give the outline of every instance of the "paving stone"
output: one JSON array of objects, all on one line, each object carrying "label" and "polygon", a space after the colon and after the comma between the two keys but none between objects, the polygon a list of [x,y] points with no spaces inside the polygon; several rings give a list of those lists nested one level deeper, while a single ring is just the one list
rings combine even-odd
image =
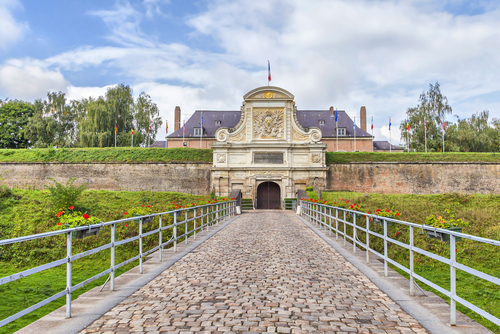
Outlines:
[{"label": "paving stone", "polygon": [[232,223],[219,232],[89,326],[82,333],[166,332],[171,333],[399,333],[427,333],[427,331],[343,257],[297,219],[293,212],[268,210],[245,213]]}]

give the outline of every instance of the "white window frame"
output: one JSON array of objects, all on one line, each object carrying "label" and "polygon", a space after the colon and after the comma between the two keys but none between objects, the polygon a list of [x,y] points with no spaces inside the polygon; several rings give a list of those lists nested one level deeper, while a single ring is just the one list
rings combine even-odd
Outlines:
[{"label": "white window frame", "polygon": [[337,128],[337,135],[340,136],[346,136],[346,128]]},{"label": "white window frame", "polygon": [[203,133],[202,128],[200,127],[195,127],[194,130],[194,136],[197,137],[201,137]]},{"label": "white window frame", "polygon": [[319,125],[325,125],[325,120],[319,120]]},{"label": "white window frame", "polygon": [[220,126],[221,125],[221,121],[219,120],[215,120],[215,126]]}]

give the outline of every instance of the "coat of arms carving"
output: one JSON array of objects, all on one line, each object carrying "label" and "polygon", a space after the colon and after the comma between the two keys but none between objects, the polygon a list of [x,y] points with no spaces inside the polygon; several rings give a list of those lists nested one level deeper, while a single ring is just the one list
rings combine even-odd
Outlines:
[{"label": "coat of arms carving", "polygon": [[279,139],[283,138],[284,132],[284,109],[254,110],[254,134],[255,138],[265,139],[272,138]]}]

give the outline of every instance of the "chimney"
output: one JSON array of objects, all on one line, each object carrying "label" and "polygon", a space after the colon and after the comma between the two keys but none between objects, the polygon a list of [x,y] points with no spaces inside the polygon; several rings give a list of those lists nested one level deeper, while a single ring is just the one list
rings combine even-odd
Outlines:
[{"label": "chimney", "polygon": [[174,132],[180,129],[181,115],[181,110],[179,106],[177,106],[175,107],[174,118]]},{"label": "chimney", "polygon": [[335,115],[334,108],[332,105],[330,108],[330,112],[332,117]]},{"label": "chimney", "polygon": [[360,110],[360,126],[362,130],[367,131],[366,110],[365,106],[362,106]]}]

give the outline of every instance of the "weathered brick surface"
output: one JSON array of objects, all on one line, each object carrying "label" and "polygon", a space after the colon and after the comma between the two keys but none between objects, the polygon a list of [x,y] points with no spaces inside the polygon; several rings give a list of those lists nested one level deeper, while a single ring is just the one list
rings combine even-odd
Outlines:
[{"label": "weathered brick surface", "polygon": [[247,213],[203,244],[85,329],[82,333],[118,333],[135,332],[158,333],[164,332],[183,333],[325,333],[329,332],[346,333],[426,333],[425,329],[332,248],[298,220],[293,213],[280,211]]},{"label": "weathered brick surface", "polygon": [[355,164],[333,164],[329,166],[328,179],[327,185],[328,189],[357,191],[370,193],[403,194],[436,194],[452,192],[471,194],[488,194],[492,193],[500,194],[500,164],[492,164],[470,163],[465,164],[457,163],[412,163],[408,164],[388,163],[357,163]]}]

